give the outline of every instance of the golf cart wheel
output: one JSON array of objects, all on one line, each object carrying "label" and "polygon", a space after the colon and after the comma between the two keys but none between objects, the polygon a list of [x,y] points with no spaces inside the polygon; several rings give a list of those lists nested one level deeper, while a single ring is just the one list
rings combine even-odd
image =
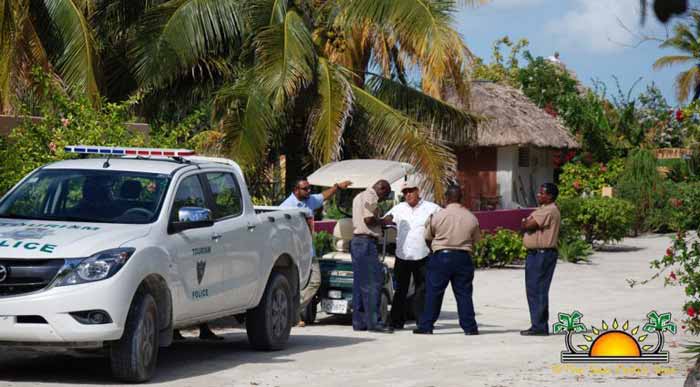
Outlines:
[{"label": "golf cart wheel", "polygon": [[309,325],[314,323],[316,319],[318,306],[318,302],[313,298],[308,304],[302,311],[301,315],[301,319],[305,324]]}]

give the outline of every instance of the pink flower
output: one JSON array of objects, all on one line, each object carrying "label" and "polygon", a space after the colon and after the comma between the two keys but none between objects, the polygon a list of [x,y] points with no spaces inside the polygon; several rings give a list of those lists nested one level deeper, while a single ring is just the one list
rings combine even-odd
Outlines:
[{"label": "pink flower", "polygon": [[601,164],[600,169],[601,172],[607,172],[607,166],[605,164]]},{"label": "pink flower", "polygon": [[62,118],[61,121],[63,127],[67,127],[70,123],[70,120],[67,118]]},{"label": "pink flower", "polygon": [[669,278],[675,281],[676,279],[677,281],[677,277],[675,273],[673,272],[671,272],[669,276]]},{"label": "pink flower", "polygon": [[57,148],[57,146],[54,142],[50,142],[52,143],[49,143],[48,147],[51,153],[55,153]]},{"label": "pink flower", "polygon": [[577,181],[574,181],[572,185],[573,185],[574,189],[579,190],[581,188],[581,184],[579,180],[575,180]]}]

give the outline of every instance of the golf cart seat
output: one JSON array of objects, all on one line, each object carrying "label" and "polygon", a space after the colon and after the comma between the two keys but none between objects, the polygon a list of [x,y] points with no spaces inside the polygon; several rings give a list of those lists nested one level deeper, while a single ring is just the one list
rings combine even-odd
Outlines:
[{"label": "golf cart seat", "polygon": [[[353,234],[353,230],[352,219],[348,218],[339,219],[334,227],[333,233],[334,239],[334,251],[328,253],[323,255],[322,259],[331,259],[351,262],[350,244]],[[387,243],[395,243],[396,237],[396,230],[392,228],[385,230]],[[393,256],[386,256],[383,261],[389,268],[393,270],[395,260]],[[382,245],[378,245],[380,260],[382,255]]]}]

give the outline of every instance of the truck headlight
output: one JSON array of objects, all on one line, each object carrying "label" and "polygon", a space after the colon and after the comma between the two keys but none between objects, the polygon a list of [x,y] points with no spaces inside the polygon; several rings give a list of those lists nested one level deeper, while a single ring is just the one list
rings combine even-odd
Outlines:
[{"label": "truck headlight", "polygon": [[134,248],[117,248],[100,252],[84,259],[67,259],[63,267],[57,276],[56,281],[54,286],[65,286],[93,282],[103,280],[112,276],[119,271],[133,254],[135,250]]}]

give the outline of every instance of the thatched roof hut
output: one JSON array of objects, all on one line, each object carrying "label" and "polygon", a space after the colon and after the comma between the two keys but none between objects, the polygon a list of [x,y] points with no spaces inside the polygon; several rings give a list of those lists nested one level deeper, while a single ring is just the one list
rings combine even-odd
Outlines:
[{"label": "thatched roof hut", "polygon": [[560,120],[550,115],[536,105],[519,90],[509,86],[487,81],[474,81],[471,85],[471,104],[470,111],[484,117],[483,121],[478,123],[477,146],[484,147],[498,147],[514,145],[522,146],[529,145],[544,148],[579,148],[579,144]]}]

